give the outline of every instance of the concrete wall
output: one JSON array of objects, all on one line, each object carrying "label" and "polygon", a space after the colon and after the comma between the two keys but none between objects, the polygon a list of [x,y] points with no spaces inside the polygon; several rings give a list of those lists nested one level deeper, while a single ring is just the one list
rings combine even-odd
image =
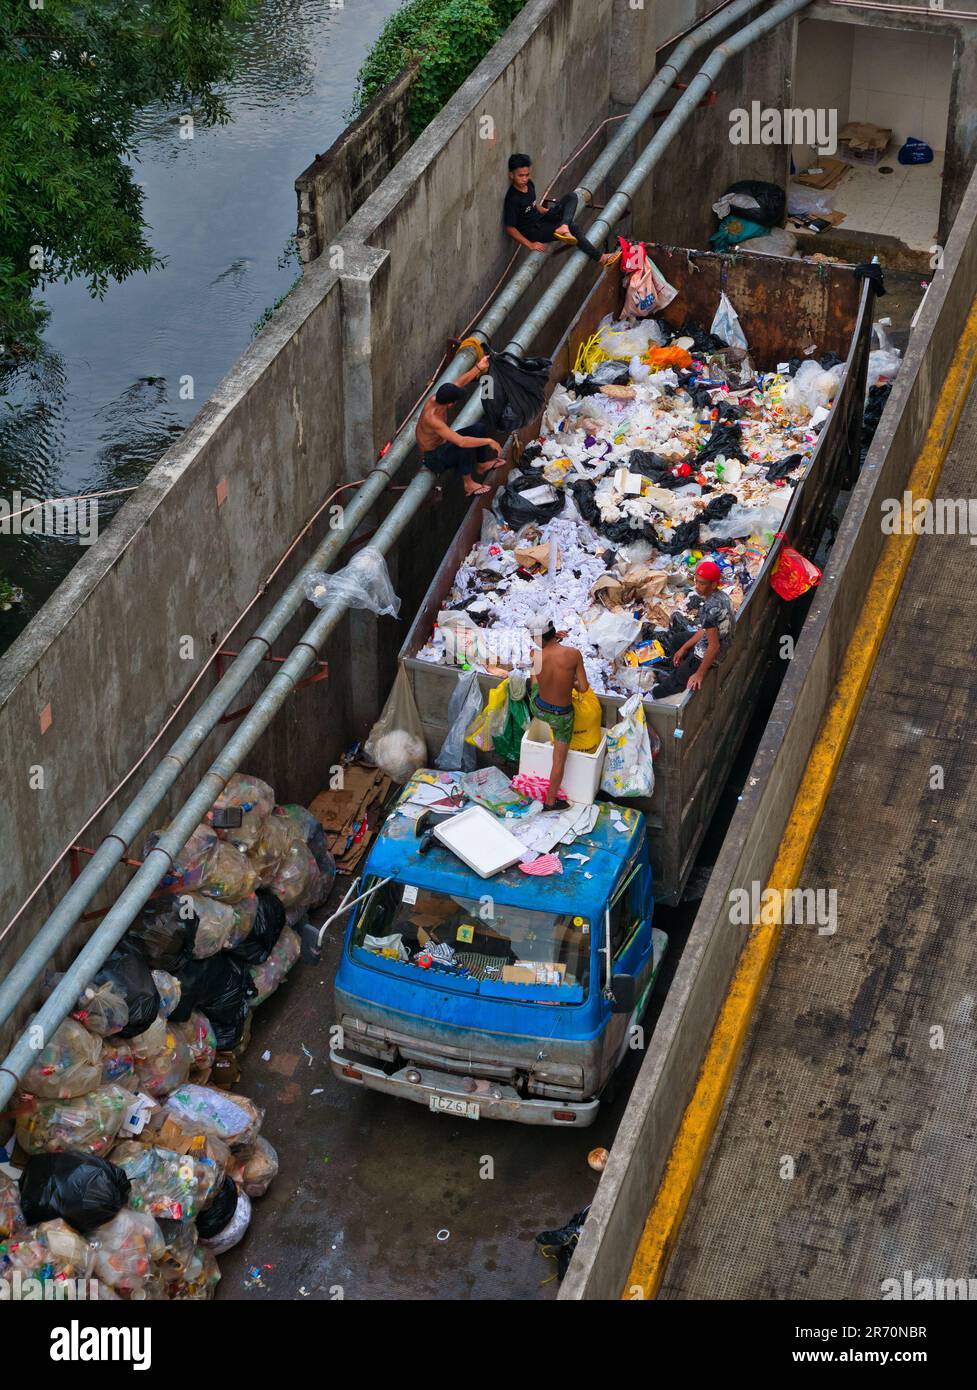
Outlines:
[{"label": "concrete wall", "polygon": [[682,1115],[693,1090],[718,1012],[726,993],[748,930],[730,927],[729,903],[732,888],[767,881],[813,745],[885,540],[879,520],[881,499],[900,496],[914,465],[973,300],[977,276],[977,174],[971,180],[946,249],[943,267],[935,276],[891,396],[833,546],[824,579],[818,589],[692,929],[559,1297],[567,1299],[616,1299],[621,1296],[644,1223],[659,1186]]},{"label": "concrete wall", "polygon": [[410,146],[410,95],[417,69],[416,64],[408,67],[383,89],[357,120],[350,125],[324,154],[318,156],[295,181],[298,206],[297,243],[302,264],[308,264],[330,245],[339,231],[396,164]]}]

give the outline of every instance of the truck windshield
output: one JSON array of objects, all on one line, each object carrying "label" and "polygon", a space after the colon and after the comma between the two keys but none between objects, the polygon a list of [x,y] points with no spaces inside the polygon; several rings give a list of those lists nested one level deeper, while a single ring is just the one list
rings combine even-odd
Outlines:
[{"label": "truck windshield", "polygon": [[[352,938],[352,944],[377,955],[415,966],[419,972],[434,974],[442,984],[445,971],[468,978],[500,984],[527,984],[555,987],[569,985],[587,987],[589,968],[590,922],[578,914],[554,914],[501,903],[475,900],[392,882],[377,890],[363,905]],[[372,876],[363,887],[366,893],[378,880]]]}]

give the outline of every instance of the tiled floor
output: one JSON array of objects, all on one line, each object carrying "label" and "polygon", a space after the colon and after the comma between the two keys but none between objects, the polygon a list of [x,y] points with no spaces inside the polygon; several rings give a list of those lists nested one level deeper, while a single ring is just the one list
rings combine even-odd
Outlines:
[{"label": "tiled floor", "polygon": [[853,166],[834,190],[834,208],[845,213],[844,228],[853,230],[873,232],[895,237],[914,250],[929,250],[935,242],[938,227],[944,157],[943,151],[936,151],[933,162],[927,165],[905,166],[898,164],[895,151],[891,151],[881,162],[894,170],[889,174],[880,174],[877,167]]}]

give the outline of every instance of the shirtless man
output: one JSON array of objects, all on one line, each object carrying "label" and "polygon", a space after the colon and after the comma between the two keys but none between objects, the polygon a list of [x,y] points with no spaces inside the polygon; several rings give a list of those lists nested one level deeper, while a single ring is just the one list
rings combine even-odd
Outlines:
[{"label": "shirtless man", "polygon": [[532,688],[530,704],[533,716],[548,724],[553,731],[554,747],[550,782],[544,805],[546,810],[565,810],[569,803],[558,795],[573,732],[574,714],[572,699],[573,691],[586,692],[589,688],[581,654],[576,648],[562,646],[561,639],[568,634],[556,631],[550,621],[540,637],[541,652],[534,663],[537,679]]},{"label": "shirtless man", "polygon": [[464,490],[468,496],[490,492],[488,485],[475,481],[473,470],[481,475],[505,465],[501,445],[480,432],[485,429],[484,422],[455,432],[448,423],[448,414],[464,397],[464,388],[489,368],[488,356],[482,356],[472,369],[462,375],[455,384],[445,383],[426,402],[416,425],[415,434],[421,464],[437,475],[455,469],[462,475]]}]

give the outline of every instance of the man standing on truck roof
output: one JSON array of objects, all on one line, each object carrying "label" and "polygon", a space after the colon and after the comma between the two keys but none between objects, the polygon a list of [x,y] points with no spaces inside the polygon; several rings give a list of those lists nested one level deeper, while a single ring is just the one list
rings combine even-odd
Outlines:
[{"label": "man standing on truck roof", "polygon": [[675,653],[673,659],[674,672],[669,672],[652,688],[652,699],[660,699],[686,689],[693,691],[701,689],[703,678],[712,665],[722,662],[732,641],[734,616],[730,598],[719,588],[723,573],[714,561],[703,559],[695,570],[695,590],[688,595],[687,606],[694,612],[697,629]]},{"label": "man standing on truck roof", "polygon": [[453,469],[461,473],[465,493],[470,496],[490,492],[488,485],[475,481],[473,471],[482,475],[505,464],[501,447],[495,440],[484,435],[484,421],[455,432],[448,423],[448,414],[464,397],[464,388],[488,369],[489,358],[484,354],[470,370],[466,372],[454,383],[445,383],[426,401],[414,431],[422,465],[437,475]]},{"label": "man standing on truck roof", "polygon": [[530,706],[533,716],[548,724],[553,733],[554,747],[550,781],[544,805],[545,810],[565,810],[570,803],[559,796],[560,784],[565,767],[574,725],[573,691],[586,692],[589,686],[580,650],[561,644],[566,632],[558,632],[550,620],[540,636],[540,654],[534,661],[534,670],[537,678],[531,690]]},{"label": "man standing on truck roof", "polygon": [[508,166],[510,187],[504,199],[503,222],[506,233],[519,244],[532,251],[543,252],[554,240],[575,245],[596,263],[609,267],[620,258],[621,252],[600,254],[574,223],[578,205],[576,194],[570,193],[558,199],[544,199],[537,201],[535,186],[531,179],[532,163],[530,156],[517,152],[509,157]]}]

